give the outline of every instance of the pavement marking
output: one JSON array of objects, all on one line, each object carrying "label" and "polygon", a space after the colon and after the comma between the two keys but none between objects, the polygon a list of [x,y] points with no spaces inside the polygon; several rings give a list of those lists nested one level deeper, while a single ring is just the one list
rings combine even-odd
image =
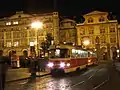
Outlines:
[{"label": "pavement marking", "polygon": [[92,78],[95,74],[92,75],[88,78],[88,80]]},{"label": "pavement marking", "polygon": [[26,82],[21,82],[23,83],[18,83],[22,85],[28,83]]},{"label": "pavement marking", "polygon": [[100,84],[93,88],[93,90],[95,90],[103,85],[108,82],[109,78],[109,77],[108,75],[108,79],[107,79]]},{"label": "pavement marking", "polygon": [[82,81],[78,83],[71,86],[73,87],[84,83],[86,81]]},{"label": "pavement marking", "polygon": [[86,75],[91,72],[95,70],[93,69],[92,69],[88,71],[81,75]]},{"label": "pavement marking", "polygon": [[96,70],[94,74],[93,74],[87,79],[90,80],[93,76],[94,78],[95,74],[101,69],[97,70]]},{"label": "pavement marking", "polygon": [[[76,86],[84,83],[86,81],[82,81],[80,82],[75,84],[70,87],[75,87]],[[94,74],[92,74],[88,79],[88,80],[91,79],[94,75],[95,77],[95,74],[100,70],[96,70]],[[83,75],[87,75],[89,73],[85,74],[81,74]],[[92,70],[88,71],[91,72]],[[93,71],[94,71],[95,70],[93,70]]]}]

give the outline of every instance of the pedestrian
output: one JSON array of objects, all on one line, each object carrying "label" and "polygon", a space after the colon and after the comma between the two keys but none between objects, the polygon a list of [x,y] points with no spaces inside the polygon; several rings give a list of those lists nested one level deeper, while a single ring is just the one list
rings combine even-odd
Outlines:
[{"label": "pedestrian", "polygon": [[3,50],[0,50],[0,90],[4,90],[5,86],[5,80],[6,74],[8,67],[9,64],[10,66],[10,60],[7,56],[3,56]]},{"label": "pedestrian", "polygon": [[36,60],[35,56],[31,56],[30,59],[30,61],[29,70],[31,74],[31,78],[35,78],[36,76]]},{"label": "pedestrian", "polygon": [[40,61],[40,65],[39,63],[40,67],[40,71],[43,72],[45,71],[44,66],[44,58],[41,58]]}]

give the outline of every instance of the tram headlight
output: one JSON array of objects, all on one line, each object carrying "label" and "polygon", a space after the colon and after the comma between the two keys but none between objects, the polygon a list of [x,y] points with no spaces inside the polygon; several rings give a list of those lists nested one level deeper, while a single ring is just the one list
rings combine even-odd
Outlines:
[{"label": "tram headlight", "polygon": [[53,67],[54,64],[51,62],[49,62],[47,66],[49,67]]},{"label": "tram headlight", "polygon": [[66,66],[69,67],[70,65],[70,63],[67,63]]},{"label": "tram headlight", "polygon": [[61,62],[60,65],[61,68],[64,68],[65,67],[65,63],[63,62]]},{"label": "tram headlight", "polygon": [[88,60],[88,63],[92,62],[90,61],[92,60]]}]

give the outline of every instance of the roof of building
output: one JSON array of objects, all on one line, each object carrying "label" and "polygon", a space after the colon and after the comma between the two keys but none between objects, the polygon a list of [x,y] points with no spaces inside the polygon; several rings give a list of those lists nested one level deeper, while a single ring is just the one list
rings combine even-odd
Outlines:
[{"label": "roof of building", "polygon": [[93,11],[84,15],[83,16],[95,15],[100,14],[108,14],[108,12],[97,11]]}]

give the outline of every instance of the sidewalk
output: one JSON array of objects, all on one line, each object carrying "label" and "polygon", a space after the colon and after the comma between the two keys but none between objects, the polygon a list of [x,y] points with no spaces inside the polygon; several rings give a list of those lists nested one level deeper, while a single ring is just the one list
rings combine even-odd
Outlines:
[{"label": "sidewalk", "polygon": [[100,60],[99,59],[98,64],[103,64],[108,63],[113,61],[111,60]]},{"label": "sidewalk", "polygon": [[[17,69],[8,69],[7,75],[6,78],[6,82],[11,82],[21,80],[28,79],[29,78],[31,74],[28,72],[28,68],[21,68]],[[37,75],[38,77],[42,76],[49,75],[49,72],[42,72],[38,73],[37,71]]]},{"label": "sidewalk", "polygon": [[115,66],[118,71],[120,71],[120,62],[115,62]]}]

